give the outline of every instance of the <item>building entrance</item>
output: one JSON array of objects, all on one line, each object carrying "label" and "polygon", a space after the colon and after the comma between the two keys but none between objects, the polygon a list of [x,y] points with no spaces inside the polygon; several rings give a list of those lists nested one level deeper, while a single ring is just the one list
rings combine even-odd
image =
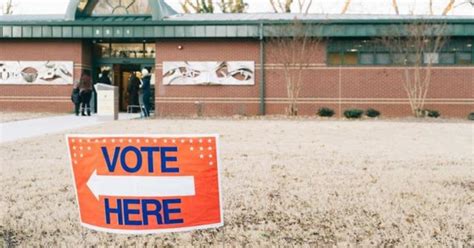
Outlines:
[{"label": "building entrance", "polygon": [[128,90],[129,80],[133,72],[140,72],[145,67],[152,76],[151,96],[152,110],[154,109],[154,90],[155,56],[155,44],[148,42],[137,43],[132,41],[128,43],[122,41],[118,42],[99,40],[93,40],[93,52],[94,76],[94,82],[99,82],[99,78],[105,72],[113,85],[119,87],[119,111],[123,112],[132,111],[139,111],[138,100],[138,96],[134,95],[131,96]]},{"label": "building entrance", "polygon": [[114,79],[113,81],[115,86],[119,87],[119,110],[123,112],[127,111],[128,112],[134,112],[140,109],[138,102],[139,93],[138,92],[138,88],[135,88],[130,85],[131,81],[130,79],[133,73],[141,71],[141,65],[137,64],[115,64],[113,67],[114,74]]},{"label": "building entrance", "polygon": [[151,104],[151,109],[154,110],[154,74],[153,65],[143,64],[104,64],[96,67],[95,73],[95,77],[94,82],[100,82],[102,78],[105,73],[110,80],[111,85],[117,86],[119,89],[119,112],[137,112],[140,110],[139,103],[139,93],[136,87],[129,86],[132,73],[141,72],[142,69],[147,69],[152,75],[151,96],[149,100]]}]

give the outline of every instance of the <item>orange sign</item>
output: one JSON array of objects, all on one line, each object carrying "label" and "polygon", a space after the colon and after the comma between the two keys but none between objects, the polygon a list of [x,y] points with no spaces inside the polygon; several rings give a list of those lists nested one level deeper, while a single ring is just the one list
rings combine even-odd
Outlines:
[{"label": "orange sign", "polygon": [[218,152],[218,135],[197,136],[193,135],[177,136],[142,135],[68,135],[67,139],[80,214],[81,224],[94,230],[122,233],[151,233],[190,230],[223,226],[222,206],[220,194]]}]

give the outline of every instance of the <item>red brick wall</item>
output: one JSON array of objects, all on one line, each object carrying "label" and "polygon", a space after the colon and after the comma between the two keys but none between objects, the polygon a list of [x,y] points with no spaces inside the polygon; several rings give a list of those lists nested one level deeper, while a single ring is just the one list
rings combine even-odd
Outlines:
[{"label": "red brick wall", "polygon": [[[217,40],[164,40],[156,42],[156,88],[155,102],[157,115],[232,115],[236,114],[255,115],[259,114],[259,87],[260,81],[259,40]],[[339,116],[344,109],[355,107],[364,109],[371,107],[380,110],[384,116],[410,116],[410,110],[407,98],[403,88],[402,67],[327,67],[325,63],[325,44],[321,44],[312,64],[304,72],[299,104],[299,115],[314,115],[318,108],[324,106],[333,108]],[[244,60],[256,61],[255,86],[163,86],[162,81],[162,61],[223,61]],[[469,112],[474,112],[474,67],[465,66],[433,68],[433,76],[426,107],[439,110],[443,116],[453,116],[465,118]],[[75,76],[77,80],[82,69],[89,69],[92,55],[90,42],[67,40],[60,41],[44,40],[25,41],[2,40],[0,44],[0,60],[74,60]],[[73,109],[69,99],[71,85],[58,85],[54,86],[38,85],[0,85],[0,106],[1,110],[58,111],[65,112]],[[265,103],[267,114],[284,114],[288,102],[282,62],[269,55],[271,48],[267,42],[266,46],[265,87],[266,94]]]},{"label": "red brick wall", "polygon": [[[83,46],[83,42],[79,40],[36,40],[32,41],[20,40],[0,40],[0,60],[62,60],[74,62],[74,79],[79,79],[82,69],[90,69],[90,60],[91,54],[87,44]],[[33,111],[68,112],[72,110],[72,104],[70,100],[71,89],[72,85],[17,85],[13,84],[7,85],[0,85],[0,109],[3,111]]]},{"label": "red brick wall", "polygon": [[[227,41],[223,40],[203,40],[199,41],[163,41],[157,43],[157,52],[156,67],[157,71],[156,98],[157,114],[162,115],[196,115],[199,111],[204,115],[227,115],[240,114],[253,115],[258,114],[260,73],[259,58],[260,41],[250,40]],[[339,116],[346,108],[374,108],[380,110],[384,116],[407,116],[411,115],[408,99],[403,88],[403,68],[397,67],[327,67],[325,61],[326,57],[325,44],[321,43],[312,63],[303,73],[302,85],[298,107],[300,115],[314,115],[317,109],[323,106],[333,108]],[[202,60],[253,60],[256,64],[256,84],[252,86],[164,86],[161,82],[162,62],[167,61]],[[474,112],[474,67],[439,67],[433,69],[431,86],[429,91],[426,108],[439,110],[443,116],[453,116],[465,118],[469,112]],[[265,76],[266,114],[285,114],[285,110],[288,105],[288,101],[283,72],[283,65],[281,60],[271,52],[271,45],[267,43],[266,47]],[[181,45],[183,50],[177,49]]]},{"label": "red brick wall", "polygon": [[[300,96],[299,113],[305,115],[314,115],[317,109],[324,106],[333,108],[338,115],[348,108],[374,108],[380,110],[384,116],[407,116],[411,113],[406,93],[403,87],[403,68],[395,67],[370,67],[365,68],[357,67],[312,67],[303,73],[303,82]],[[443,116],[466,117],[470,112],[474,112],[474,67],[440,67],[433,68],[431,85],[427,95],[426,108],[440,111]],[[288,104],[285,85],[282,81],[283,75],[282,70],[277,68],[266,69],[267,107],[267,114],[283,114]],[[341,79],[339,85],[339,75]]]},{"label": "red brick wall", "polygon": [[[384,116],[406,116],[411,115],[409,104],[403,85],[403,75],[404,69],[399,67],[327,67],[325,61],[325,44],[321,44],[318,53],[310,67],[303,72],[302,87],[300,95],[299,113],[303,115],[314,115],[318,108],[325,106],[333,108],[338,116],[347,108],[374,108],[380,110]],[[431,85],[427,97],[426,108],[439,110],[443,116],[448,116],[465,118],[469,112],[474,112],[474,66],[454,67],[433,67]],[[266,60],[266,98],[267,114],[284,114],[288,103],[283,73],[283,64],[272,56],[268,56]],[[271,54],[271,47],[266,45],[266,54]]]}]

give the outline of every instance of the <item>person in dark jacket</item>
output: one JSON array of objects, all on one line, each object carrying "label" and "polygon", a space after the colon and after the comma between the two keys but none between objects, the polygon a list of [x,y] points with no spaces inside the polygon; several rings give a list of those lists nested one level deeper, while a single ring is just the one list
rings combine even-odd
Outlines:
[{"label": "person in dark jacket", "polygon": [[81,102],[79,86],[79,81],[78,81],[74,83],[72,92],[71,96],[71,100],[74,104],[75,106],[75,115],[77,116],[79,115],[79,111]]},{"label": "person in dark jacket", "polygon": [[111,73],[107,70],[103,70],[100,77],[99,76],[98,83],[99,83],[111,85],[112,83],[109,77],[109,73]]},{"label": "person in dark jacket", "polygon": [[140,79],[137,77],[136,72],[132,72],[131,76],[128,83],[128,87],[127,90],[129,94],[129,105],[132,105],[139,106],[139,95],[140,83]]},{"label": "person in dark jacket", "polygon": [[85,117],[85,112],[86,110],[88,116],[92,115],[91,114],[90,103],[93,88],[92,87],[92,80],[88,71],[84,71],[81,76],[81,78],[79,82],[79,89],[81,101],[81,115]]},{"label": "person in dark jacket", "polygon": [[151,90],[151,76],[148,71],[146,68],[142,69],[142,84],[141,88],[142,92],[142,99],[144,107],[144,117],[149,117],[150,115],[151,106],[150,102]]}]

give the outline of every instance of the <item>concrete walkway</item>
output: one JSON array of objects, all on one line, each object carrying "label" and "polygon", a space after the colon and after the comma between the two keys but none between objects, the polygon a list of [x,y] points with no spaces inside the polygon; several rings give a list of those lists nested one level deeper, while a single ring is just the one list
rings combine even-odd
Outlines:
[{"label": "concrete walkway", "polygon": [[[64,115],[62,116],[58,116],[25,120],[2,123],[0,123],[0,143],[19,140],[20,139],[33,137],[48,134],[58,133],[63,131],[101,124],[106,122],[104,121],[99,121],[96,116],[86,117],[71,115]],[[140,118],[140,114],[133,114],[121,113],[119,116],[119,120],[124,120]]]}]

